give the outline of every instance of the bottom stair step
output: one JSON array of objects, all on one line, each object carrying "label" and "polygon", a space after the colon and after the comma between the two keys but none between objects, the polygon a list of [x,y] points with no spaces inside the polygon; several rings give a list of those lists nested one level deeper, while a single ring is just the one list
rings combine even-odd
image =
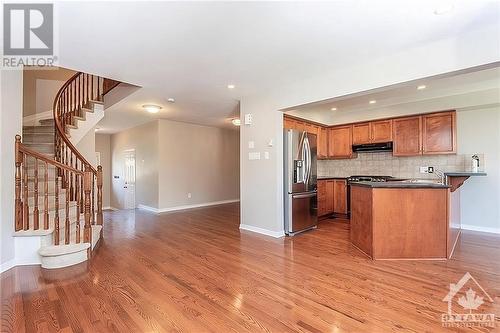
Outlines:
[{"label": "bottom stair step", "polygon": [[38,252],[41,257],[41,264],[42,268],[53,269],[71,266],[85,261],[88,259],[87,250],[91,245],[90,243],[81,243],[79,244],[74,244],[51,246],[42,247]]}]

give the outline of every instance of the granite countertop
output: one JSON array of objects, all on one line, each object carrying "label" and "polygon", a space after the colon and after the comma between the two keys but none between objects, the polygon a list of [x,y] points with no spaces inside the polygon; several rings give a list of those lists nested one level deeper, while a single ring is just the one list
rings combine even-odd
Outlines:
[{"label": "granite countertop", "polygon": [[484,172],[467,172],[463,171],[465,172],[444,172],[444,176],[449,177],[460,177],[477,176],[485,176],[488,174]]},{"label": "granite countertop", "polygon": [[341,177],[325,176],[320,176],[316,178],[318,179],[316,180],[321,180],[336,179],[342,179],[344,180],[348,178],[349,177]]},{"label": "granite countertop", "polygon": [[375,188],[448,188],[451,186],[443,184],[432,182],[412,182],[398,181],[376,182],[361,181],[359,182],[353,182],[349,184],[352,186],[359,186]]}]

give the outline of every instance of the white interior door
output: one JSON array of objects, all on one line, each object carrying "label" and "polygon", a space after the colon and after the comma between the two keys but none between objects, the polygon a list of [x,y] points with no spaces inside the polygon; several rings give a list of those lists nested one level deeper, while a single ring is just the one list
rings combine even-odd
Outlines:
[{"label": "white interior door", "polygon": [[136,173],[135,150],[129,150],[124,152],[124,209],[135,209],[136,205],[135,200],[135,187]]}]

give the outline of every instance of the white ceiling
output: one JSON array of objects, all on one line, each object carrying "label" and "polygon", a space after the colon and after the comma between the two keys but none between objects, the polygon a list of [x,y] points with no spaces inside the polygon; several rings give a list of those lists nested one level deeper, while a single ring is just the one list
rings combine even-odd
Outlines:
[{"label": "white ceiling", "polygon": [[[395,86],[378,88],[374,91],[362,92],[351,95],[339,97],[286,109],[286,113],[303,118],[330,125],[388,117],[400,115],[440,111],[451,109],[461,110],[496,105],[500,104],[500,66],[485,69],[431,78],[424,78]],[[425,85],[425,89],[420,90],[416,88],[421,85]],[[369,104],[373,100],[377,103]]]},{"label": "white ceiling", "polygon": [[[143,87],[128,98],[108,110],[103,124],[112,131],[117,131],[158,117],[218,126],[224,124],[237,110],[240,97],[279,89],[290,82],[320,75],[325,72],[379,58],[436,40],[453,36],[484,26],[500,25],[499,2],[483,1],[453,1],[455,10],[445,15],[433,14],[437,1],[378,1],[367,1],[306,2],[58,2],[56,7],[59,27],[59,65],[119,80]],[[158,103],[165,108],[155,117],[145,113],[139,106],[147,102]],[[175,105],[164,102],[169,97],[175,98]],[[237,85],[233,91],[226,88],[229,83]]]}]

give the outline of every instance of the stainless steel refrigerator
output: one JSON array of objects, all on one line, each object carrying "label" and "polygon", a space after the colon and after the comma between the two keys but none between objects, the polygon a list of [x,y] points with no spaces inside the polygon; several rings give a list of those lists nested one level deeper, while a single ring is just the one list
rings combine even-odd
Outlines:
[{"label": "stainless steel refrigerator", "polygon": [[284,214],[285,219],[284,224],[286,235],[293,235],[297,233],[315,228],[317,225],[317,162],[317,144],[316,135],[301,131],[288,129],[290,130],[284,130],[284,206],[285,211]]}]

